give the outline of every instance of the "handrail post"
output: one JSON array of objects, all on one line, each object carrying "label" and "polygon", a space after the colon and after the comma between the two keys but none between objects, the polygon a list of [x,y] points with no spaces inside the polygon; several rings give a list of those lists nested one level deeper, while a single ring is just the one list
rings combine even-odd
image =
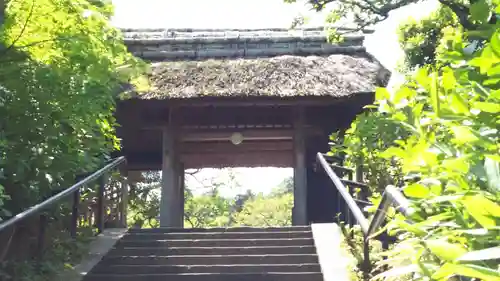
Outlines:
[{"label": "handrail post", "polygon": [[358,182],[362,183],[364,181],[363,172],[363,160],[362,158],[358,158],[356,162],[356,182]]},{"label": "handrail post", "polygon": [[364,233],[367,233],[369,228],[369,223],[362,211],[356,203],[340,179],[335,173],[324,158],[321,153],[317,153],[317,159],[332,182],[344,200],[343,200],[350,209],[352,214],[356,219],[361,228]]},{"label": "handrail post", "polygon": [[363,270],[363,274],[364,280],[369,280],[370,278],[371,269],[370,252],[369,245],[370,245],[369,241],[370,240],[365,238],[363,242],[363,266],[362,264]]},{"label": "handrail post", "polygon": [[38,223],[39,223],[38,231],[36,255],[37,261],[38,266],[40,266],[43,258],[45,248],[46,232],[47,225],[48,221],[47,215],[43,213],[41,214],[40,214]]},{"label": "handrail post", "polygon": [[76,239],[79,219],[79,214],[80,194],[80,189],[78,189],[74,192],[73,196],[73,200],[72,213],[71,219],[70,232],[71,238]]},{"label": "handrail post", "polygon": [[119,207],[120,216],[119,220],[120,220],[121,227],[127,227],[127,220],[128,198],[128,194],[129,190],[128,185],[128,174],[127,170],[123,169],[121,171],[120,169],[121,177],[121,188],[120,209]]},{"label": "handrail post", "polygon": [[105,212],[104,207],[104,203],[105,183],[106,185],[105,178],[106,174],[103,174],[99,179],[98,193],[97,196],[98,196],[97,203],[97,224],[98,234],[102,233],[104,229],[104,218]]}]

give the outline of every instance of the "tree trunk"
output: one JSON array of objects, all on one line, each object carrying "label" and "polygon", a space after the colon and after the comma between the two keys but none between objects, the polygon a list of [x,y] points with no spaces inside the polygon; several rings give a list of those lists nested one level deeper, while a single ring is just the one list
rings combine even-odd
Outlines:
[{"label": "tree trunk", "polygon": [[0,27],[2,26],[4,22],[5,14],[6,5],[8,0],[0,0]]},{"label": "tree trunk", "polygon": [[[0,30],[2,30],[5,19],[5,13],[7,2],[9,0],[0,0]],[[6,47],[4,46],[2,41],[0,39],[0,50],[4,50]]]}]

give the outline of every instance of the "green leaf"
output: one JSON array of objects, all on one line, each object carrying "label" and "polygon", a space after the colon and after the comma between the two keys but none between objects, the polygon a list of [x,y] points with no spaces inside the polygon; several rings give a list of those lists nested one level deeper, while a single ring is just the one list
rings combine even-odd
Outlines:
[{"label": "green leaf", "polygon": [[421,199],[428,198],[431,192],[430,192],[429,188],[423,185],[416,183],[406,186],[403,191],[406,196],[414,198],[419,198]]},{"label": "green leaf", "polygon": [[500,259],[500,246],[496,246],[498,247],[494,247],[475,251],[469,252],[463,255],[456,260],[460,261],[480,261],[485,260]]},{"label": "green leaf", "polygon": [[451,129],[456,138],[457,139],[455,139],[457,143],[462,144],[474,142],[478,140],[478,138],[471,130],[471,129],[465,126],[452,126]]},{"label": "green leaf", "polygon": [[375,94],[375,98],[377,101],[389,99],[390,98],[390,94],[388,90],[385,88],[383,88],[379,87],[378,89],[377,87]]},{"label": "green leaf", "polygon": [[447,159],[443,160],[442,165],[442,166],[451,171],[457,171],[463,173],[467,173],[469,170],[469,164],[468,159],[460,158],[450,158],[452,159]]},{"label": "green leaf", "polygon": [[421,68],[419,69],[418,69],[414,77],[415,79],[424,89],[429,90],[430,81],[428,70],[425,68]]},{"label": "green leaf", "polygon": [[500,89],[496,90],[494,90],[490,92],[490,98],[495,99],[499,99],[500,101]]},{"label": "green leaf", "polygon": [[396,221],[395,224],[401,228],[409,232],[413,233],[418,236],[424,236],[427,234],[426,230],[416,226],[413,224],[408,223],[404,221]]},{"label": "green leaf", "polygon": [[475,102],[474,104],[473,102],[473,107],[480,110],[484,112],[493,113],[500,113],[500,103],[482,102]]},{"label": "green leaf", "polygon": [[396,147],[391,147],[389,148],[381,153],[380,152],[380,157],[385,158],[389,158],[393,157],[404,158],[406,154],[406,153],[403,149]]},{"label": "green leaf", "polygon": [[449,91],[455,89],[457,82],[454,75],[453,70],[450,68],[445,68],[444,70],[443,68],[442,79],[442,84],[444,88],[445,89]]},{"label": "green leaf", "polygon": [[456,112],[468,115],[470,110],[469,109],[467,101],[461,97],[458,93],[451,93],[450,96],[450,108]]},{"label": "green leaf", "polygon": [[446,280],[450,277],[458,275],[468,277],[474,278],[478,278],[485,281],[500,281],[500,273],[496,270],[480,266],[468,264],[457,264],[447,263],[432,275],[432,280]]},{"label": "green leaf", "polygon": [[415,227],[426,227],[433,226],[437,224],[443,222],[441,221],[447,220],[451,218],[453,218],[454,215],[452,213],[448,212],[444,213],[440,213],[440,214],[428,217],[424,221],[417,223],[414,224]]},{"label": "green leaf", "polygon": [[431,75],[432,79],[430,93],[431,101],[433,108],[433,109],[437,116],[440,116],[440,108],[439,91],[439,87],[438,74],[434,71]]},{"label": "green leaf", "polygon": [[447,261],[453,261],[468,252],[462,245],[458,244],[450,243],[443,239],[438,240],[431,240],[425,241],[426,245],[432,253],[441,259]]},{"label": "green leaf", "polygon": [[465,196],[461,201],[468,213],[483,227],[488,229],[496,227],[495,217],[500,217],[500,206],[496,203],[491,201],[482,195],[478,194],[473,196]]},{"label": "green leaf", "polygon": [[489,20],[490,11],[489,7],[485,0],[478,0],[470,5],[470,9],[471,19],[480,23],[485,23]]},{"label": "green leaf", "polygon": [[489,45],[488,47],[484,48],[481,53],[481,56],[473,58],[473,59],[469,61],[470,66],[475,66],[480,68],[480,73],[485,75],[488,71],[495,63],[494,59],[495,55],[492,49]]},{"label": "green leaf", "polygon": [[[493,35],[493,36],[491,37],[490,46],[493,52],[499,59],[500,57],[500,31],[497,30]],[[500,5],[498,6],[499,8],[500,6]]]}]

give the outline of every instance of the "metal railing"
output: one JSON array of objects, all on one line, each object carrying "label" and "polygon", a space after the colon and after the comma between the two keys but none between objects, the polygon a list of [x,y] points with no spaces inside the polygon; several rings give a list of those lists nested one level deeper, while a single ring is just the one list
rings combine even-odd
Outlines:
[{"label": "metal railing", "polygon": [[[357,201],[352,194],[352,190],[345,186],[354,186],[360,188],[364,197],[360,201],[366,203],[367,199],[368,189],[368,185],[358,182],[352,181],[352,176],[354,170],[333,164],[327,161],[328,156],[318,153],[317,156],[317,161],[326,173],[336,188],[339,194],[339,201],[342,200],[345,204],[340,204],[340,209],[341,213],[345,213],[344,219],[348,224],[352,225],[352,219],[354,219],[360,227],[363,233],[363,270],[366,274],[371,268],[369,245],[369,241],[382,225],[386,217],[388,209],[392,205],[400,212],[407,216],[411,215],[412,211],[410,207],[410,202],[395,186],[387,186],[384,191],[380,202],[370,222],[364,214]],[[341,179],[334,170],[346,173],[350,180]]]},{"label": "metal railing", "polygon": [[[70,187],[16,215],[5,221],[0,224],[0,234],[3,234],[10,230],[10,234],[6,245],[1,245],[5,248],[0,251],[0,259],[5,257],[9,251],[10,243],[15,236],[17,228],[31,218],[39,216],[36,243],[36,256],[41,257],[45,248],[46,236],[46,230],[49,218],[45,212],[50,209],[66,203],[71,197],[70,222],[65,231],[69,231],[71,238],[75,239],[78,235],[79,225],[82,220],[81,212],[86,212],[91,209],[93,219],[90,219],[92,226],[97,229],[97,234],[101,234],[105,227],[106,217],[110,215],[111,211],[109,202],[118,203],[117,209],[119,213],[116,217],[122,227],[126,227],[127,187],[125,180],[119,182],[120,188],[120,193],[118,196],[113,183],[107,182],[114,170],[119,169],[120,165],[126,163],[125,157],[118,157],[110,161],[102,168],[86,176]],[[81,207],[82,201],[81,196],[83,188],[98,181],[98,186],[94,196],[90,200],[90,206],[85,210]]]}]

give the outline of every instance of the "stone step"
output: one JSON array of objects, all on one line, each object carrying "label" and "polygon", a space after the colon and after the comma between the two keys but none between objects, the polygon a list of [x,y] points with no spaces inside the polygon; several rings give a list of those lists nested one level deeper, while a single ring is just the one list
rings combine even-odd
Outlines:
[{"label": "stone step", "polygon": [[134,275],[124,274],[91,274],[86,276],[85,281],[168,281],[241,281],[318,281],[323,281],[323,277],[321,273],[317,272],[310,272],[288,273],[278,272],[274,273],[270,272],[271,273],[209,273],[193,274],[189,273],[185,274],[138,274]]},{"label": "stone step", "polygon": [[143,229],[133,228],[129,230],[129,233],[168,233],[175,232],[186,233],[209,232],[270,232],[293,231],[310,231],[312,227],[308,226],[289,226],[287,227],[235,227],[223,228],[219,227],[211,228],[159,228]]},{"label": "stone step", "polygon": [[137,240],[152,239],[157,240],[164,239],[162,240],[173,239],[240,239],[244,238],[261,239],[275,239],[304,238],[308,238],[312,237],[312,231],[287,231],[265,232],[240,232],[232,231],[230,232],[190,232],[186,233],[182,232],[144,232],[130,233],[124,236],[123,240]]},{"label": "stone step", "polygon": [[132,274],[148,274],[199,273],[256,273],[279,272],[322,272],[318,263],[308,263],[306,264],[284,264],[280,265],[274,264],[260,264],[256,265],[246,264],[210,265],[111,265],[107,266],[97,265],[92,271],[92,273],[99,274],[108,274],[117,273],[125,275]]},{"label": "stone step", "polygon": [[261,246],[314,246],[314,242],[312,237],[308,238],[278,239],[200,239],[196,240],[188,239],[176,239],[168,240],[164,239],[152,240],[129,240],[125,239],[117,241],[116,248],[137,247],[215,247],[238,247]]},{"label": "stone step", "polygon": [[314,263],[318,263],[318,258],[316,254],[299,254],[275,255],[269,254],[271,255],[195,255],[173,256],[149,256],[145,257],[129,256],[106,256],[102,259],[101,264],[103,266],[116,265],[216,265],[239,264],[249,264],[253,265],[264,264],[293,264]]},{"label": "stone step", "polygon": [[111,250],[108,254],[108,256],[167,256],[174,255],[172,256],[187,255],[251,255],[282,254],[282,255],[289,254],[315,254],[316,250],[314,246],[307,245],[309,246],[261,246],[239,247],[138,247],[116,248]]}]

